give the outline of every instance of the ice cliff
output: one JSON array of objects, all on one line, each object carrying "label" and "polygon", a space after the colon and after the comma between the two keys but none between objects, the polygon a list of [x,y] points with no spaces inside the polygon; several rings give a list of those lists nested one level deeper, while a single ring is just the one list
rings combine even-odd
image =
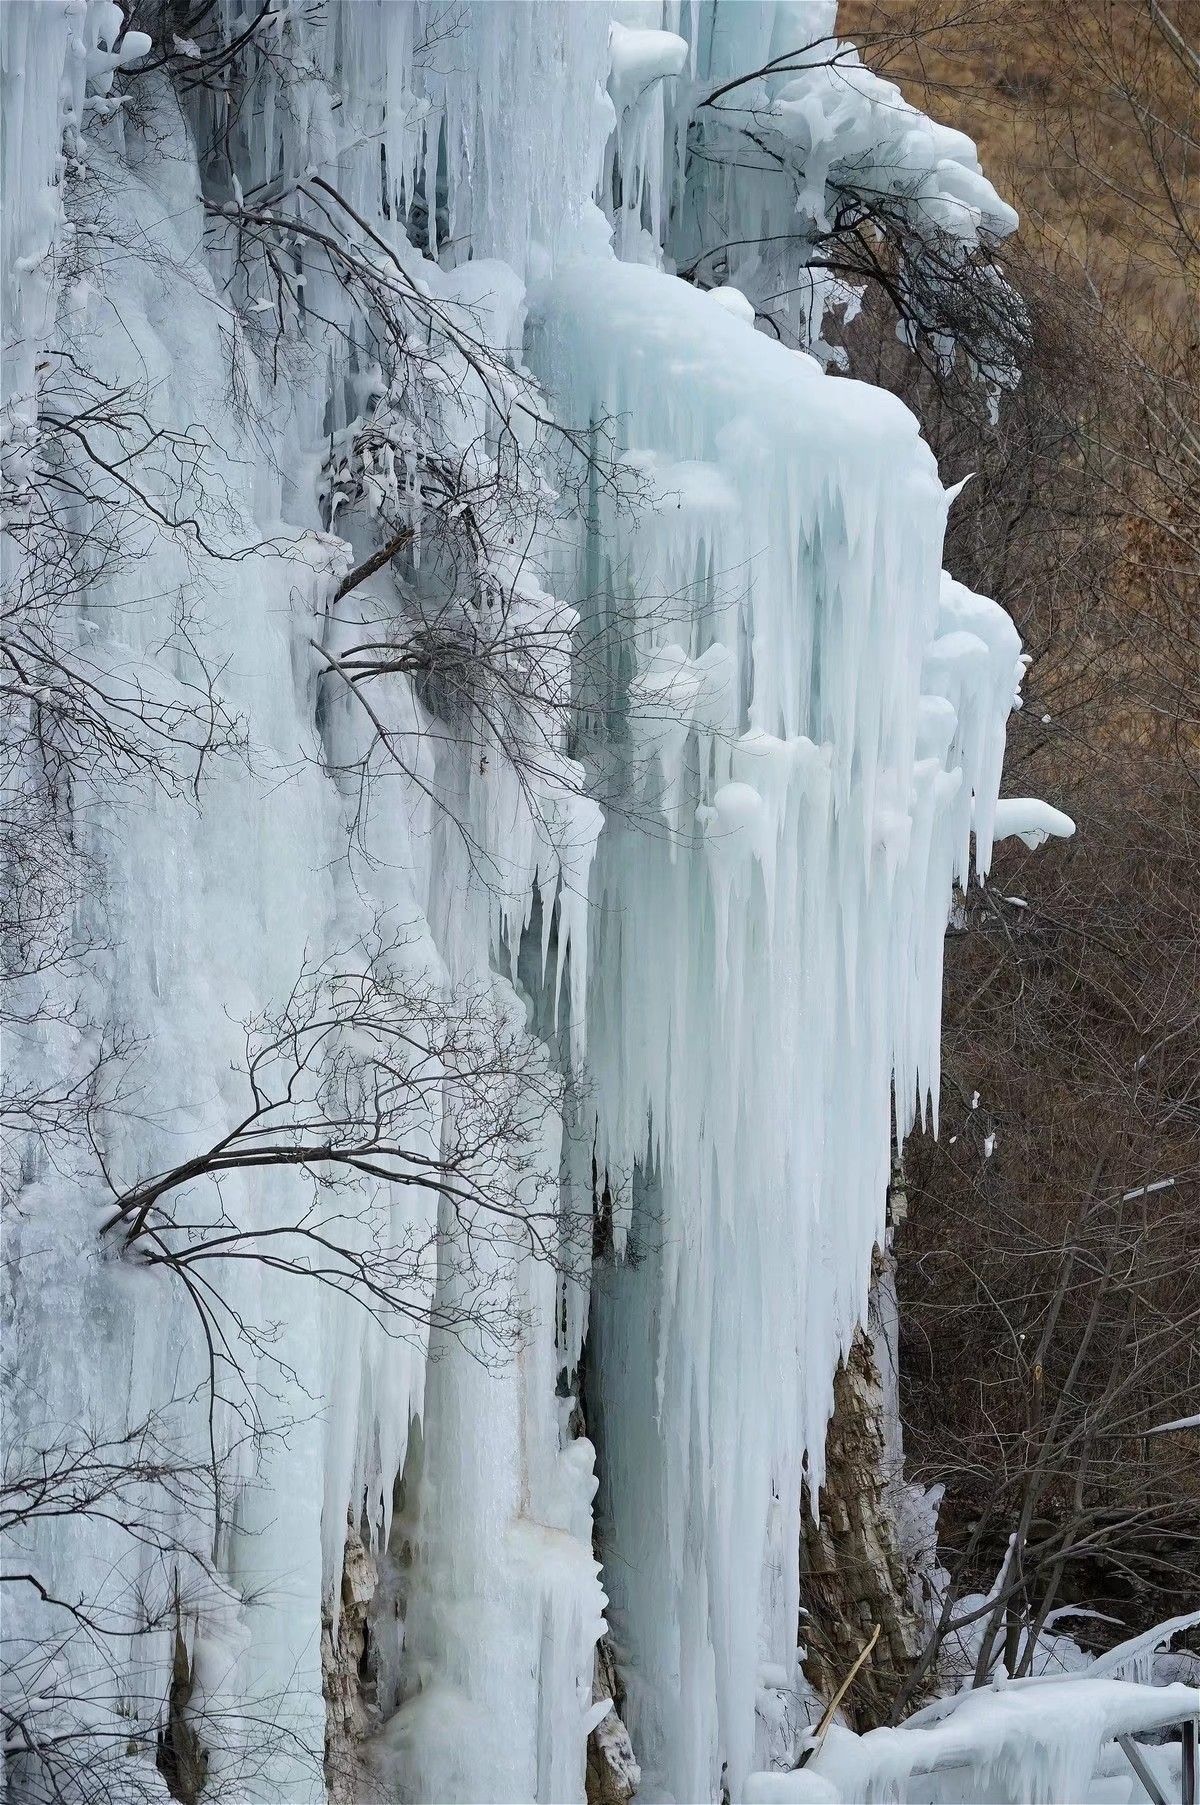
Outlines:
[{"label": "ice cliff", "polygon": [[[6,1030],[6,1496],[15,1582],[4,1590],[13,1797],[483,1800],[582,1799],[587,1737],[610,1709],[592,1694],[596,1644],[608,1621],[645,1798],[739,1799],[760,1770],[794,1763],[778,1701],[796,1694],[801,1472],[816,1495],[835,1366],[863,1315],[895,1134],[937,1085],[941,950],[953,886],[989,864],[1005,730],[1023,666],[1007,617],[940,572],[949,494],[907,410],[837,371],[822,325],[857,302],[814,259],[833,194],[874,188],[964,256],[1014,223],[963,140],[829,45],[834,6],[647,0],[445,6],[398,0],[112,5],[106,0],[9,0],[3,11],[6,584],[15,600],[5,678],[12,1003]],[[756,173],[735,152],[730,104],[759,116],[771,153]],[[791,346],[754,324],[782,284],[793,290]]]}]

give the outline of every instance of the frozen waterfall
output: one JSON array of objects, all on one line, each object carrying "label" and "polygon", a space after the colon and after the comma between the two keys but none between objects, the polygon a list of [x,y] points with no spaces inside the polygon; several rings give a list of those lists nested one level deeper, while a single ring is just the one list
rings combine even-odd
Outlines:
[{"label": "frozen waterfall", "polygon": [[[801,1477],[818,1480],[835,1366],[863,1313],[896,1136],[937,1089],[942,945],[953,889],[989,863],[1006,726],[1024,666],[1008,617],[940,571],[949,494],[909,412],[838,370],[821,322],[853,297],[804,273],[832,170],[929,209],[962,253],[1014,224],[964,138],[925,119],[855,61],[839,86],[822,51],[835,5],[681,0],[278,0],[270,6],[7,0],[3,31],[6,583],[24,610],[6,711],[7,844],[47,906],[17,960],[6,1032],[6,1431],[16,1503],[5,1616],[11,1797],[582,1801],[599,1637],[612,1636],[644,1799],[765,1798],[763,1770],[796,1765],[778,1701],[796,1698]],[[704,98],[751,73],[778,155],[764,174],[724,156],[730,125]],[[799,287],[794,346],[755,328],[756,304],[782,278]],[[719,273],[697,259],[706,220],[744,242]]]}]

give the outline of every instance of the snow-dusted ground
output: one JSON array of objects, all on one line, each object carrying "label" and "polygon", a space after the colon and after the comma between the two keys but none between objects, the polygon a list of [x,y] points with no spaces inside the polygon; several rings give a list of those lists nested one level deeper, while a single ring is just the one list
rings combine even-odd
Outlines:
[{"label": "snow-dusted ground", "polygon": [[[8,1034],[9,1087],[76,1078],[110,1038],[137,1037],[93,1129],[117,1189],[209,1146],[243,1107],[244,1021],[286,1001],[305,962],[341,958],[384,922],[406,976],[438,991],[473,983],[568,1071],[566,1118],[548,1114],[518,1182],[566,1180],[560,1236],[609,1175],[609,1254],[592,1277],[485,1249],[501,1314],[529,1325],[511,1349],[453,1323],[462,1275],[434,1251],[413,1278],[413,1326],[399,1336],[340,1292],[251,1260],[219,1274],[244,1392],[227,1373],[211,1428],[228,1491],[219,1520],[201,1487],[169,1505],[153,1548],[106,1510],[38,1521],[13,1552],[53,1595],[123,1617],[120,1635],[69,1634],[28,1584],[5,1587],[10,1700],[103,1750],[103,1797],[167,1797],[151,1734],[184,1647],[212,1793],[298,1804],[323,1796],[322,1609],[336,1631],[348,1521],[378,1559],[369,1783],[405,1800],[582,1799],[595,1644],[607,1616],[625,1673],[628,1719],[649,1799],[865,1797],[919,1768],[913,1744],[968,1775],[956,1797],[1079,1798],[1108,1729],[1162,1721],[1163,1698],[1097,1679],[1065,1721],[1049,1687],[966,1703],[946,1725],[858,1740],[836,1731],[803,1775],[763,1777],[800,1753],[772,1742],[760,1688],[795,1692],[801,1462],[815,1494],[836,1360],[861,1316],[889,1172],[892,1100],[936,1094],[942,942],[954,882],[986,868],[994,835],[1069,829],[1045,803],[996,804],[1006,722],[1023,669],[1012,623],[939,571],[948,495],[912,417],[890,397],[823,369],[822,313],[851,299],[815,284],[802,304],[812,356],[754,330],[752,300],[778,272],[748,252],[712,294],[673,275],[711,202],[768,239],[797,199],[716,160],[685,165],[686,124],[700,95],[833,28],[833,6],[537,0],[448,8],[391,0],[277,6],[242,108],[168,70],[106,0],[12,0],[2,9],[7,450],[15,493],[39,483],[38,400],[68,358],[105,389],[136,393],[153,426],[207,443],[206,550],[139,510],[126,567],[81,589],[59,629],[100,668],[182,696],[201,655],[245,744],[211,760],[194,798],[133,777],[76,799],[75,837],[103,874],[73,924],[92,949],[78,974],[46,977],[42,1025]],[[34,1137],[15,1149],[7,1239],[6,1438],[18,1452],[158,1420],[179,1464],[210,1458],[205,1345],[179,1283],[100,1239],[113,1200],[90,1145],[47,1156]],[[373,510],[421,506],[422,457],[493,455],[501,416],[522,446],[526,533],[485,522],[487,581],[554,659],[574,626],[593,652],[522,723],[537,757],[466,753],[403,674],[373,689],[370,716],[331,667],[397,604],[386,565],[336,608],[340,577],[378,543]],[[818,53],[753,89],[817,231],[831,169],[925,207],[964,248],[1013,224],[964,139],[923,119],[860,67],[839,82]],[[344,291],[310,238],[288,243],[285,282],[243,251],[238,210],[295,206],[330,192],[344,251],[405,294],[415,359],[437,338],[439,375],[415,402],[383,380]],[[304,1211],[304,1176],[274,1169],[192,1187],[190,1219],[272,1229]],[[439,1220],[428,1189],[358,1180],[357,1210],[376,1239],[422,1243]],[[409,435],[334,506],[326,458],[391,407]],[[406,753],[364,792],[354,774],[382,728]],[[400,195],[432,194],[424,258],[397,224]],[[594,448],[590,475],[561,467],[561,427]],[[214,20],[231,40],[251,21],[234,0],[218,0]],[[88,1032],[48,1022],[74,985]],[[587,1439],[572,1418],[585,1335]],[[152,496],[163,472],[152,447],[136,465]],[[623,696],[614,742],[600,674]],[[17,751],[37,697],[13,710]],[[129,1634],[133,1598],[158,1626]]]}]

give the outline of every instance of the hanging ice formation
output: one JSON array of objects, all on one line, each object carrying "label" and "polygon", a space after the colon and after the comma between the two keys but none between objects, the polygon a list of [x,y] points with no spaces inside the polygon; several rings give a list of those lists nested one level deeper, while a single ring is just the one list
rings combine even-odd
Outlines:
[{"label": "hanging ice formation", "polygon": [[[835,1363],[861,1314],[898,1117],[936,1088],[942,941],[953,884],[988,866],[1006,722],[1022,667],[1007,617],[939,572],[948,497],[912,417],[889,396],[824,370],[823,312],[856,299],[805,268],[832,180],[881,187],[965,251],[1013,224],[964,139],[929,122],[853,61],[829,66],[834,6],[643,0],[439,6],[388,0],[138,8],[132,23],[108,0],[10,0],[3,10],[7,492],[18,522],[7,577],[34,605],[34,683],[18,667],[8,767],[30,810],[41,795],[31,725],[57,704],[46,639],[129,729],[47,804],[71,849],[72,945],[27,974],[5,1058],[14,1095],[89,1096],[88,1134],[21,1116],[9,1241],[8,1441],[18,1450],[106,1450],[112,1508],[23,1514],[17,1543],[40,1586],[8,1587],[9,1687],[29,1736],[104,1774],[105,1797],[182,1797],[189,1762],[252,1799],[350,1796],[354,1757],[400,1799],[580,1799],[606,1599],[646,1798],[740,1798],[751,1773],[795,1755],[771,1728],[795,1684],[801,1464],[816,1487]],[[494,1077],[520,1065],[532,1104],[506,1122],[512,1145],[460,1150],[466,1205],[424,1185],[473,1079],[446,1053],[402,1183],[354,1170],[327,1208],[341,1224],[335,1284],[312,1279],[310,1181],[293,1163],[198,1178],[156,1246],[202,1248],[237,1229],[239,1258],[175,1268],[107,1232],[140,1228],[137,1185],[214,1147],[246,1110],[245,1058],[287,1008],[297,1101],[329,1114],[329,1088],[306,1091],[316,1005],[333,1012],[343,1102],[383,1029],[347,1005],[367,989],[430,1003],[485,986]],[[62,545],[112,545],[47,615],[30,509],[77,469]],[[520,1217],[564,1172],[562,1210],[536,1212],[543,1258],[498,1233],[460,1256],[461,1214],[486,1178]],[[355,1295],[353,1255],[405,1249],[406,1334]],[[739,82],[776,151],[769,175],[721,152],[734,123],[704,99]],[[755,330],[755,303],[784,279],[813,355]],[[581,1207],[601,1253],[590,1276],[569,1259]],[[706,220],[760,246],[701,253]],[[565,1111],[533,1109],[563,1066]]]}]

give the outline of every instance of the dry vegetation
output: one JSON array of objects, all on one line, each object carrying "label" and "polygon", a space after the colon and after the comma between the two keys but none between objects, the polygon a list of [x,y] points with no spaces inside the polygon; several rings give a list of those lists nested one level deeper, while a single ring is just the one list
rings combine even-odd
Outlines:
[{"label": "dry vegetation", "polygon": [[[961,1590],[987,1589],[1014,1534],[1018,1537],[992,1627],[1011,1672],[1025,1658],[1025,1631],[1057,1606],[1086,1604],[1133,1628],[1200,1603],[1200,1466],[1197,1430],[1152,1432],[1200,1409],[1200,319],[1200,7],[1195,0],[1029,0],[1013,5],[882,4],[853,0],[841,19],[911,98],[978,139],[987,172],[1022,211],[1023,229],[1005,260],[1031,311],[1024,380],[992,426],[969,399],[912,382],[881,353],[879,374],[918,407],[947,479],[978,473],[954,512],[947,560],[953,572],[1010,609],[1035,660],[1010,738],[1006,791],[1046,796],[1076,817],[1077,838],[1032,854],[1008,842],[949,945],[940,1140],[915,1136],[906,1151],[912,1215],[899,1245],[908,1446],[917,1478],[945,1483],[944,1554]],[[1119,1639],[1117,1624],[1066,1625],[1098,1640]]]}]

